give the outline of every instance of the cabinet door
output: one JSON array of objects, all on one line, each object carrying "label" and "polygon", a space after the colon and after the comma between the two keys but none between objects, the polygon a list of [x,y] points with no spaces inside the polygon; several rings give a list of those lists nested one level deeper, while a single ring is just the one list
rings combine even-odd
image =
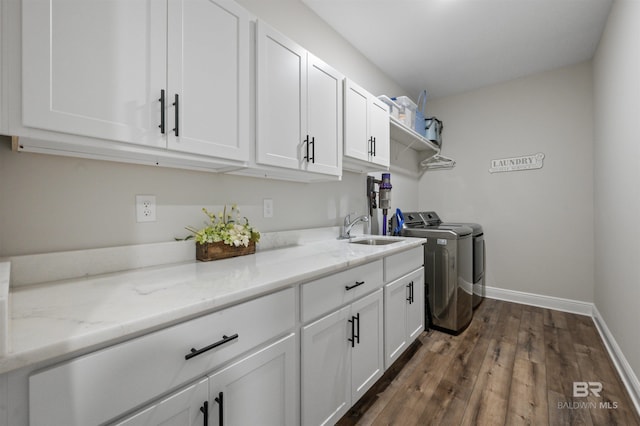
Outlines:
[{"label": "cabinet door", "polygon": [[169,149],[242,161],[249,161],[249,16],[247,11],[231,0],[169,0],[168,43],[169,60],[166,109],[168,144]]},{"label": "cabinet door", "polygon": [[134,415],[114,424],[116,426],[187,426],[205,425],[204,412],[204,405],[208,398],[209,393],[207,378],[200,381],[184,389],[175,393],[142,411]]},{"label": "cabinet door", "polygon": [[309,161],[303,163],[303,168],[311,171],[339,176],[342,174],[342,151],[343,129],[342,124],[343,120],[342,113],[343,95],[342,84],[343,76],[338,72],[308,52],[307,77],[307,115],[308,125],[307,134],[310,142]]},{"label": "cabinet door", "polygon": [[384,314],[385,352],[385,369],[389,367],[408,347],[419,335],[424,329],[424,312],[425,308],[424,287],[424,270],[422,267],[386,285],[384,289]]},{"label": "cabinet door", "polygon": [[285,338],[233,364],[209,377],[210,393],[209,425],[239,426],[250,425],[277,426],[294,425],[298,423],[296,419],[298,387],[296,385],[296,335],[292,334]]},{"label": "cabinet door", "polygon": [[378,291],[353,303],[351,309],[351,317],[357,321],[355,329],[357,338],[352,350],[351,366],[352,394],[352,404],[359,400],[364,394],[382,375],[384,371],[383,340],[383,292],[380,288]]},{"label": "cabinet door", "polygon": [[95,0],[52,0],[48,1],[23,1],[22,6],[22,54],[23,126],[153,146],[167,146],[160,133],[160,93],[166,84],[166,3],[152,0],[131,1],[127,0],[99,1]]},{"label": "cabinet door", "polygon": [[368,113],[369,109],[369,94],[362,88],[350,80],[345,78],[345,95],[344,105],[345,109],[344,130],[344,155],[364,161],[368,161],[370,148],[369,135]]},{"label": "cabinet door", "polygon": [[369,157],[371,162],[388,168],[390,164],[390,120],[388,110],[388,106],[380,100],[372,96],[370,104],[370,111],[369,122],[370,136],[374,142],[373,154]]},{"label": "cabinet door", "polygon": [[[7,122],[6,117],[5,98],[3,90],[3,81],[2,74],[4,70],[3,67],[3,56],[4,52],[2,40],[3,36],[1,28],[0,30],[0,134],[7,134],[7,129],[6,124]],[[4,26],[3,21],[3,12],[2,10],[4,6],[0,4],[0,25]]]},{"label": "cabinet door", "polygon": [[409,346],[407,335],[408,337],[406,316],[407,302],[409,295],[409,282],[401,278],[391,283],[386,285],[384,289],[384,310],[385,332],[385,365],[387,369],[404,351]]},{"label": "cabinet door", "polygon": [[424,294],[425,289],[424,280],[424,269],[421,268],[411,275],[410,278],[412,285],[411,303],[407,305],[407,330],[409,343],[414,341],[424,329],[425,321],[425,310],[426,302]]},{"label": "cabinet door", "polygon": [[257,114],[256,163],[294,169],[300,169],[303,159],[303,150],[307,147],[304,142],[307,127],[306,116],[306,51],[296,44],[259,20],[256,27],[257,47]]},{"label": "cabinet door", "polygon": [[349,362],[351,329],[350,323],[348,323],[350,308],[346,307],[302,328],[302,360],[301,367],[302,425],[334,424],[347,411],[351,404],[351,393],[350,366]]}]

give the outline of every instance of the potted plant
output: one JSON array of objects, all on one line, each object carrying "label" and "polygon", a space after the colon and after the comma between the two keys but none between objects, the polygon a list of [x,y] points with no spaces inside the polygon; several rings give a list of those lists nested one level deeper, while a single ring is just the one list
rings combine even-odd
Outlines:
[{"label": "potted plant", "polygon": [[249,220],[245,217],[241,219],[237,205],[233,204],[229,213],[225,205],[223,211],[217,214],[211,213],[205,207],[201,210],[210,218],[205,228],[197,229],[190,227],[185,228],[193,233],[196,241],[196,259],[203,261],[208,261],[256,253],[255,252],[256,243],[260,240],[260,233],[249,224]]}]

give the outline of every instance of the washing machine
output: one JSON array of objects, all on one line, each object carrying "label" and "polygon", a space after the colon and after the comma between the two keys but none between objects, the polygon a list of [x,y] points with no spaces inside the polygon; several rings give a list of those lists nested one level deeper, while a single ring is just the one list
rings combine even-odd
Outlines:
[{"label": "washing machine", "polygon": [[436,222],[429,212],[412,212],[404,214],[404,222],[401,226],[400,235],[425,238],[424,251],[425,285],[427,323],[429,327],[453,334],[458,334],[466,328],[472,319],[473,307],[472,229],[466,226],[444,225]]},{"label": "washing machine", "polygon": [[443,222],[435,211],[427,211],[421,213],[422,217],[428,222],[430,226],[466,226],[472,229],[473,242],[472,247],[473,295],[473,308],[476,309],[485,297],[486,291],[485,283],[486,277],[486,251],[483,228],[480,224],[474,223],[448,222]]}]

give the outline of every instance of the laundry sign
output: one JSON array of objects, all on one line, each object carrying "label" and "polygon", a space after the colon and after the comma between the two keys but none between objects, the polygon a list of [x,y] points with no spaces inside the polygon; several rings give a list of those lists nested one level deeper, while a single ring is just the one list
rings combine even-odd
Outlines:
[{"label": "laundry sign", "polygon": [[539,169],[543,167],[543,161],[545,156],[542,152],[537,154],[515,157],[491,160],[491,166],[489,169],[489,173],[507,172],[525,170]]}]

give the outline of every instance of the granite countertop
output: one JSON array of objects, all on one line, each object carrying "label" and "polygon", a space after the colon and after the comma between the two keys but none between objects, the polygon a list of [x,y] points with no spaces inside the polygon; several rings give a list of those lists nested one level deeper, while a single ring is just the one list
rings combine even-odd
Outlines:
[{"label": "granite countertop", "polygon": [[210,262],[189,261],[180,263],[148,267],[133,270],[12,288],[9,292],[6,350],[0,357],[0,373],[112,344],[256,297],[422,245],[424,239],[406,238],[392,244],[376,246],[354,244],[333,239],[262,251],[252,255]]}]

